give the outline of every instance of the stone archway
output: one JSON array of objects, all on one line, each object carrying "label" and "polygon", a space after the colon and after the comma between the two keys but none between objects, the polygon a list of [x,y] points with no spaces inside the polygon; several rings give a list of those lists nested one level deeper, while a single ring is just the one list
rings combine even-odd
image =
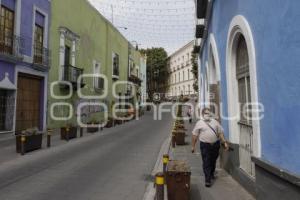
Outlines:
[{"label": "stone archway", "polygon": [[[245,103],[258,103],[257,79],[256,72],[256,60],[254,40],[250,26],[245,17],[239,15],[234,17],[230,25],[228,34],[227,47],[226,62],[228,103],[229,123],[230,141],[234,143],[239,144],[240,148],[239,155],[240,153],[240,167],[250,176],[255,176],[254,164],[251,161],[251,157],[254,156],[260,157],[261,153],[260,128],[259,120],[251,120],[251,123],[245,121],[242,117],[244,107],[239,106]],[[246,78],[244,82],[240,81],[239,71],[243,64],[240,63],[248,64],[248,70],[249,76],[245,75],[241,76]],[[252,117],[258,119],[258,113],[251,112]],[[245,93],[249,96],[252,98],[245,99]]]}]

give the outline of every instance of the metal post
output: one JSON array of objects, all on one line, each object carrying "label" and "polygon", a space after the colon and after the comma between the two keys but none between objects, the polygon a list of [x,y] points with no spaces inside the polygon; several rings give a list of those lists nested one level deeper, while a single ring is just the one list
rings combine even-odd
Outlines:
[{"label": "metal post", "polygon": [[172,148],[175,148],[176,146],[176,137],[174,133],[172,133]]},{"label": "metal post", "polygon": [[83,137],[83,127],[80,127],[80,137]]},{"label": "metal post", "polygon": [[164,200],[164,174],[160,172],[161,173],[157,173],[156,176],[155,184],[156,186],[156,191],[155,200]]},{"label": "metal post", "polygon": [[47,131],[47,146],[48,148],[51,147],[51,137],[52,131],[53,130],[49,129]]},{"label": "metal post", "polygon": [[[163,167],[164,179],[167,180],[167,165],[169,161],[169,156],[170,155],[166,154],[164,155],[163,156]],[[165,182],[166,184],[166,181]]]},{"label": "metal post", "polygon": [[70,128],[68,126],[66,129],[66,140],[69,141],[69,134]]},{"label": "metal post", "polygon": [[26,136],[22,134],[21,137],[21,155],[25,155],[25,148]]}]

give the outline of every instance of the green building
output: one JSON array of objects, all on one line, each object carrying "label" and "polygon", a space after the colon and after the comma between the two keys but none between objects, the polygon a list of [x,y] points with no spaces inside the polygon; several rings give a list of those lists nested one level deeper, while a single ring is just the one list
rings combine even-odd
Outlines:
[{"label": "green building", "polygon": [[[126,38],[86,0],[52,0],[52,15],[50,33],[50,47],[52,51],[52,63],[49,75],[48,124],[48,128],[57,128],[72,124],[77,126],[77,116],[81,116],[81,119],[84,123],[97,121],[98,122],[103,121],[105,114],[112,117],[112,107],[115,102],[121,101],[119,97],[113,94],[113,83],[120,81],[127,81],[129,73],[129,54],[132,54],[134,62],[138,64],[140,54],[131,48]],[[128,89],[128,84],[116,84],[115,93],[119,95],[125,95]],[[99,103],[106,105],[108,109],[98,106]],[[101,74],[95,78],[88,75]],[[77,79],[83,75],[83,79]],[[81,106],[82,109],[77,110]],[[103,75],[107,78],[102,77]]]}]

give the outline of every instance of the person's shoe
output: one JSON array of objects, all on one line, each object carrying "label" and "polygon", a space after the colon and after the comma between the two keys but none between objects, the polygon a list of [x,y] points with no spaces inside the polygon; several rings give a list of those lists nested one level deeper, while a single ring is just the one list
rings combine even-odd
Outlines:
[{"label": "person's shoe", "polygon": [[205,184],[206,187],[211,187],[212,185],[211,181],[206,181]]}]

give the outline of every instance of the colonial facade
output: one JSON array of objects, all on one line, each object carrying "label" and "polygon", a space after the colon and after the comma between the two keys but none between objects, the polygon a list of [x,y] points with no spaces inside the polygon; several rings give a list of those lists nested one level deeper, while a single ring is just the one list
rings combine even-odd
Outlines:
[{"label": "colonial facade", "polygon": [[192,72],[192,62],[191,62],[194,44],[193,40],[183,47],[178,50],[170,56],[169,57],[169,72],[168,89],[167,96],[172,97],[177,97],[181,95],[193,95],[197,93],[194,89],[193,85],[195,81],[194,75]]},{"label": "colonial facade", "polygon": [[142,55],[140,63],[141,63],[140,77],[142,81],[141,88],[141,103],[143,107],[147,101],[147,55]]},{"label": "colonial facade", "polygon": [[222,123],[227,137],[234,151],[222,153],[221,160],[222,166],[248,190],[258,199],[300,199],[300,160],[298,159],[300,150],[300,140],[299,136],[300,128],[298,121],[300,91],[299,68],[300,60],[298,55],[300,51],[299,43],[300,39],[299,32],[300,23],[298,19],[300,3],[299,1],[285,1],[285,2],[269,0],[262,1],[256,0],[251,1],[231,0],[224,1],[220,0],[196,0],[197,6],[197,13],[196,42],[195,51],[199,53],[199,87],[201,107],[215,105],[213,110]]},{"label": "colonial facade", "polygon": [[14,133],[18,134],[23,130],[31,128],[37,128],[40,130],[46,130],[46,112],[48,83],[48,71],[50,67],[50,52],[48,48],[50,16],[51,5],[49,0],[0,0],[0,92],[0,133]]},{"label": "colonial facade", "polygon": [[141,73],[141,56],[140,52],[136,51],[135,47],[133,47],[129,42],[129,67],[128,65],[129,74],[128,79],[129,83],[128,87],[127,96],[130,97],[129,102],[138,107],[141,105],[141,88],[142,84]]},{"label": "colonial facade", "polygon": [[[112,112],[115,104],[124,100],[123,96],[131,92],[131,85],[127,82],[131,76],[130,67],[131,63],[139,68],[141,55],[131,46],[125,37],[86,0],[52,0],[52,11],[51,36],[50,45],[53,50],[52,59],[52,67],[49,76],[49,82],[50,88],[49,92],[48,113],[48,127],[53,128],[59,128],[68,125],[79,126],[78,115],[83,123],[95,122],[99,122],[103,121],[105,116],[112,117]],[[139,76],[132,81],[140,86]],[[134,102],[137,102],[138,97],[134,96]]]}]

